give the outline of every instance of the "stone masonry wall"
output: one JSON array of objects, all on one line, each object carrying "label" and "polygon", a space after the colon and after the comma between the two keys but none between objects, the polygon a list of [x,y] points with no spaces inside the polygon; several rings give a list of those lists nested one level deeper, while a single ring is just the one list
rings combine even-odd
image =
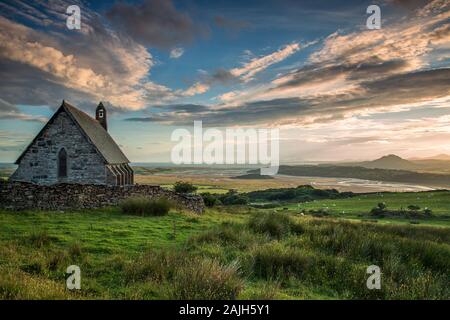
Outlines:
[{"label": "stone masonry wall", "polygon": [[60,184],[47,186],[24,182],[0,181],[0,208],[14,210],[57,210],[80,209],[97,208],[116,205],[123,199],[134,196],[142,196],[154,198],[165,197],[173,201],[178,205],[196,213],[202,213],[204,209],[204,203],[200,195],[185,195],[162,189],[158,186],[144,185],[114,186],[77,184]]},{"label": "stone masonry wall", "polygon": [[[106,171],[104,161],[98,153],[93,145],[87,140],[78,127],[67,114],[66,112],[61,112],[36,140],[22,159],[18,168],[11,178],[13,180],[38,183],[41,184],[52,184],[60,182],[74,183],[101,184],[105,184],[106,180]],[[67,178],[58,180],[58,156],[59,152],[63,147],[66,151],[67,155]]]}]

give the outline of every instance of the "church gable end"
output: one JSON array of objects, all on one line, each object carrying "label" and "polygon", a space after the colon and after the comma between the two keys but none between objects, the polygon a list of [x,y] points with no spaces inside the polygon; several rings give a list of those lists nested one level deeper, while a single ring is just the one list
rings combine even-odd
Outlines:
[{"label": "church gable end", "polygon": [[63,101],[61,106],[21,155],[16,162],[19,166],[10,179],[17,181],[31,182],[39,184],[73,183],[88,184],[128,185],[133,184],[133,170],[128,166],[129,161],[107,131],[106,118],[106,110],[101,102],[96,109],[96,120],[82,111]]},{"label": "church gable end", "polygon": [[94,146],[83,133],[80,128],[67,113],[65,109],[61,107],[37,136],[18,160],[19,167],[11,178],[13,180],[33,182],[41,184],[68,183],[82,183],[105,184],[106,180],[105,161]]}]

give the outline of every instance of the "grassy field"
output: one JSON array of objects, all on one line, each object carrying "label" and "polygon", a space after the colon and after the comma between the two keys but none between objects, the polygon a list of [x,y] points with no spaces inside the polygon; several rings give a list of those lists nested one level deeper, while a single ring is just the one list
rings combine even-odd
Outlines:
[{"label": "grassy field", "polygon": [[[371,209],[381,202],[385,203],[389,209],[396,210],[405,209],[410,205],[417,205],[423,209],[430,208],[433,213],[433,217],[429,219],[414,221],[422,224],[447,226],[450,227],[450,191],[432,191],[434,192],[404,193],[379,193],[358,195],[355,197],[344,199],[331,199],[294,204],[283,205],[279,207],[287,207],[291,210],[298,211],[302,209],[311,210],[325,209],[331,216],[343,218],[358,219],[366,218]],[[410,223],[412,219],[388,218],[383,218],[378,222],[391,223]]]},{"label": "grassy field", "polygon": [[[219,207],[199,216],[181,212],[170,212],[168,216],[146,217],[123,215],[118,208],[100,209],[81,212],[27,212],[15,213],[0,211],[0,299],[253,299],[350,299],[354,298],[405,299],[450,299],[448,283],[450,272],[450,229],[411,225],[382,225],[337,219],[304,217],[292,212],[272,213],[249,208]],[[65,290],[65,269],[72,264],[80,266],[82,274],[82,289],[78,292]],[[367,290],[366,285],[366,267],[373,264],[379,265],[383,273],[381,290]]]}]

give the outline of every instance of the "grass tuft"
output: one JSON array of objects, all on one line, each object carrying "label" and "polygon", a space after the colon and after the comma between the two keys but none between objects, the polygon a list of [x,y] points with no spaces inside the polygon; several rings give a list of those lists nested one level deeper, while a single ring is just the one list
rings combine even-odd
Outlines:
[{"label": "grass tuft", "polygon": [[165,198],[153,199],[142,197],[133,197],[122,201],[120,205],[122,213],[131,215],[152,216],[162,216],[167,215],[172,206],[169,200]]},{"label": "grass tuft", "polygon": [[274,212],[257,213],[252,216],[249,222],[248,226],[254,231],[258,233],[267,234],[271,237],[279,239],[288,235],[292,233],[297,234],[301,234],[303,230],[302,226],[298,224],[294,221],[292,217],[285,213]]}]

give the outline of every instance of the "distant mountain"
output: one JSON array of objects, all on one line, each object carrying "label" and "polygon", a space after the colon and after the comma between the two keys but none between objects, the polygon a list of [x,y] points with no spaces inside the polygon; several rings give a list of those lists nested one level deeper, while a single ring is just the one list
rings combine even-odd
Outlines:
[{"label": "distant mountain", "polygon": [[409,159],[410,160],[414,161],[415,160],[437,160],[446,161],[450,161],[450,155],[444,154],[439,154],[434,156],[422,158],[417,157]]},{"label": "distant mountain", "polygon": [[397,170],[416,170],[421,168],[421,166],[413,162],[404,159],[394,154],[390,154],[382,157],[378,159],[371,161],[367,161],[351,164],[354,165],[359,166],[367,168],[390,169]]}]

